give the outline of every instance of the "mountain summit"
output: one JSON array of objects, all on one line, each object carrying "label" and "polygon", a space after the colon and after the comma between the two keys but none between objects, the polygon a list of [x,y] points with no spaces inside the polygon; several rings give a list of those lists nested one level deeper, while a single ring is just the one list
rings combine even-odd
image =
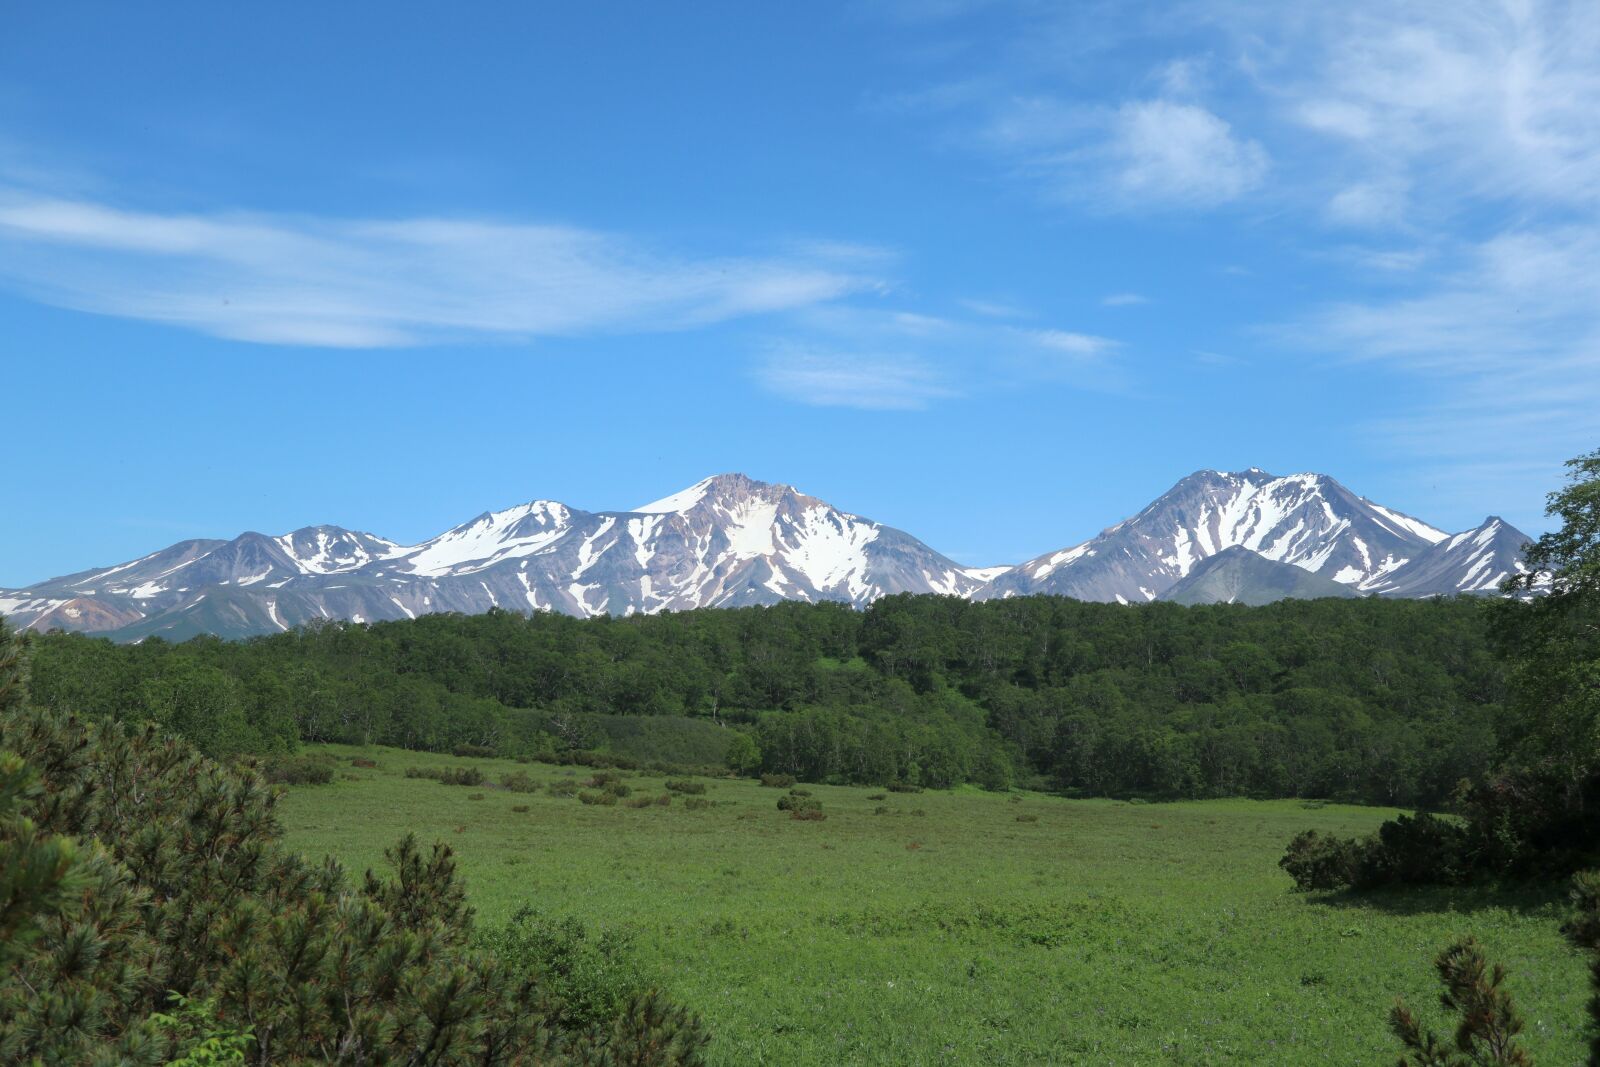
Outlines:
[{"label": "mountain summit", "polygon": [[107,631],[131,640],[154,634],[180,639],[204,631],[232,636],[278,631],[324,616],[359,621],[410,617],[436,611],[547,610],[580,616],[776,603],[785,600],[834,600],[862,606],[883,595],[901,592],[972,595],[984,580],[905,533],[848,513],[786,485],[760,482],[740,474],[722,474],[630,511],[589,512],[543,499],[479,516],[412,547],[333,526],[316,526],[276,538],[249,532],[231,541],[189,541],[131,563],[54,579],[23,590],[0,591],[0,608],[23,626]]},{"label": "mountain summit", "polygon": [[1155,600],[1191,572],[1197,563],[1230,547],[1242,547],[1270,561],[1289,564],[1364,592],[1373,591],[1414,558],[1450,536],[1424,522],[1360,497],[1326,475],[1307,473],[1278,477],[1254,467],[1243,472],[1198,471],[1183,479],[1139,513],[1090,540],[1026,562],[996,579],[983,595],[1000,596],[1053,593],[1085,600],[1135,602]]},{"label": "mountain summit", "polygon": [[1243,472],[1197,471],[1141,511],[1086,542],[1009,567],[965,568],[903,531],[842,511],[789,485],[761,482],[737,473],[719,474],[631,510],[590,512],[542,499],[481,515],[414,546],[324,524],[273,537],[251,531],[231,540],[188,540],[128,563],[64,576],[18,590],[0,590],[0,610],[21,626],[104,633],[120,639],[272,633],[321,618],[374,621],[445,611],[476,613],[495,608],[586,616],[827,600],[863,607],[881,596],[907,591],[986,599],[1039,593],[1130,603],[1159,599],[1263,601],[1281,596],[1359,595],[1416,596],[1493,591],[1505,576],[1522,569],[1521,550],[1528,538],[1497,518],[1454,536],[1355,494],[1325,474],[1275,476],[1254,467]]}]

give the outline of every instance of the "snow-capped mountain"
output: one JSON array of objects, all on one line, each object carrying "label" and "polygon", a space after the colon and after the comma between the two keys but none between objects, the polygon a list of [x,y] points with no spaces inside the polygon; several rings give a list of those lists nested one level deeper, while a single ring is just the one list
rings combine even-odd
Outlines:
[{"label": "snow-capped mountain", "polygon": [[1289,564],[1364,592],[1386,590],[1400,581],[1406,566],[1451,536],[1424,522],[1356,495],[1329,476],[1309,473],[1278,477],[1253,467],[1244,472],[1199,471],[1188,476],[1139,513],[1086,542],[1030,560],[994,579],[980,596],[991,597],[1049,593],[1096,601],[1142,602],[1156,599],[1191,572],[1197,563],[1233,546],[1241,547],[1273,562]]},{"label": "snow-capped mountain", "polygon": [[548,500],[483,514],[418,545],[403,546],[373,535],[330,526],[309,527],[277,538],[250,532],[230,541],[191,541],[117,567],[71,575],[18,591],[0,591],[0,609],[20,626],[116,632],[122,636],[269,633],[325,616],[360,621],[409,617],[437,611],[546,610],[581,616],[774,603],[784,600],[834,600],[862,606],[883,595],[910,591],[969,596],[984,584],[983,571],[971,572],[900,531],[842,511],[792,488],[729,474],[706,479],[678,493],[627,511],[587,512]]},{"label": "snow-capped mountain", "polygon": [[1528,571],[1522,560],[1522,549],[1531,539],[1496,516],[1490,516],[1479,527],[1443,539],[1420,553],[1403,568],[1363,586],[1364,590],[1388,596],[1413,597],[1495,592],[1506,578]]},{"label": "snow-capped mountain", "polygon": [[[1197,471],[1139,513],[1089,541],[1012,567],[965,568],[906,533],[846,512],[788,486],[725,473],[631,510],[588,512],[545,499],[482,515],[414,546],[335,526],[311,526],[278,537],[249,532],[231,540],[188,540],[130,562],[0,592],[0,611],[14,625],[105,633],[124,639],[272,633],[320,618],[374,621],[445,611],[478,613],[495,607],[590,617],[823,599],[863,606],[884,595],[906,591],[985,599],[1044,592],[1100,601],[1145,602],[1175,590],[1185,601],[1283,595],[1322,595],[1337,587],[1360,595],[1415,596],[1494,591],[1502,577],[1520,570],[1524,536],[1498,519],[1456,536],[1354,494],[1331,478],[1313,473],[1278,477],[1253,469],[1242,472]],[[1231,548],[1239,550],[1180,588],[1202,563]],[[1301,583],[1287,566],[1318,578]]]}]

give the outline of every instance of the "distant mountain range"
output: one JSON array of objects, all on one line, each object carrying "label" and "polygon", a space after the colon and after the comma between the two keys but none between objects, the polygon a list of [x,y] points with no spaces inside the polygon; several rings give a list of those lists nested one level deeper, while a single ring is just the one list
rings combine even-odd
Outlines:
[{"label": "distant mountain range", "polygon": [[1185,478],[1138,514],[1081,543],[1013,566],[965,568],[902,531],[847,513],[791,487],[724,473],[632,510],[588,512],[553,501],[536,501],[478,517],[414,546],[335,526],[311,526],[278,537],[249,532],[231,540],[187,540],[133,561],[0,592],[0,609],[15,626],[82,631],[130,641],[154,635],[178,640],[204,633],[233,637],[281,631],[320,618],[373,621],[447,611],[477,613],[495,607],[586,616],[827,599],[861,606],[898,591],[979,599],[1050,593],[1095,601],[1264,602],[1285,597],[1384,595],[1410,597],[1494,592],[1506,576],[1523,571],[1522,548],[1529,538],[1493,516],[1477,528],[1453,535],[1356,495],[1325,474],[1277,477],[1255,468],[1241,472],[1199,471]]}]

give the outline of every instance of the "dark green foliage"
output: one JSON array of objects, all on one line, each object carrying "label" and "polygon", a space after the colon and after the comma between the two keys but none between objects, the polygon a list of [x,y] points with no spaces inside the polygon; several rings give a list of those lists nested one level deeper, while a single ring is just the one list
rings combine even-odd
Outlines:
[{"label": "dark green foliage", "polygon": [[[249,1063],[568,1064],[632,1063],[658,1065],[695,1063],[706,1038],[695,1018],[643,995],[579,1030],[548,1012],[536,986],[473,947],[471,914],[448,847],[406,839],[387,853],[392,876],[368,872],[357,889],[331,860],[313,865],[281,848],[275,793],[256,766],[223,767],[150,725],[133,729],[12,706],[0,723],[0,1062],[99,1065],[213,1061],[243,1052]],[[0,629],[0,654],[11,639]]]},{"label": "dark green foliage", "polygon": [[704,1062],[703,1054],[711,1039],[696,1018],[654,990],[630,1001],[624,1014],[593,1040],[590,1052],[596,1063],[611,1067],[692,1067]]},{"label": "dark green foliage", "polygon": [[1447,1043],[1422,1026],[1403,1002],[1397,1002],[1391,1013],[1390,1026],[1409,1054],[1399,1059],[1400,1067],[1530,1067],[1532,1061],[1516,1041],[1524,1025],[1504,984],[1507,973],[1499,964],[1489,966],[1477,941],[1468,938],[1443,951],[1434,963],[1442,986],[1441,1001],[1443,1009],[1460,1017],[1451,1041]]},{"label": "dark green foliage", "polygon": [[578,798],[583,805],[614,806],[618,803],[618,794],[611,792],[578,792]]},{"label": "dark green foliage", "polygon": [[1577,948],[1589,955],[1591,994],[1588,1004],[1590,1041],[1589,1067],[1600,1067],[1600,871],[1588,871],[1575,876],[1572,897],[1576,914],[1563,929],[1568,940]]},{"label": "dark green foliage", "polygon": [[771,788],[789,788],[795,785],[796,779],[792,774],[766,773],[761,775],[760,786]]},{"label": "dark green foliage", "polygon": [[669,779],[663,784],[666,790],[686,795],[702,795],[706,793],[708,787],[703,783],[694,781]]},{"label": "dark green foliage", "polygon": [[697,811],[709,809],[712,805],[711,801],[703,797],[691,796],[685,799],[683,805],[684,809],[690,811]]},{"label": "dark green foliage", "polygon": [[264,773],[269,781],[277,784],[304,785],[328,784],[333,781],[336,765],[330,757],[302,756],[281,757],[270,760],[264,765]]},{"label": "dark green foliage", "polygon": [[818,807],[809,807],[805,808],[798,808],[790,812],[791,819],[802,821],[824,821],[828,816]]},{"label": "dark green foliage", "polygon": [[32,641],[38,702],[98,718],[163,721],[219,755],[287,750],[296,741],[379,742],[417,750],[491,752],[599,767],[662,763],[836,782],[1058,786],[1082,794],[1155,797],[1310,796],[1411,806],[1440,805],[1460,779],[1485,772],[1495,755],[1503,670],[1489,653],[1484,605],[1478,601],[1291,601],[1262,607],[1086,604],[1049,596],[976,603],[941,597],[901,595],[859,612],[831,603],[582,620],[546,614],[439,615],[383,624],[329,624],[238,643],[206,639],[126,645],[56,633]]},{"label": "dark green foliage", "polygon": [[415,779],[430,779],[445,784],[471,787],[484,784],[485,777],[481,769],[475,766],[460,767],[406,768],[405,777]]},{"label": "dark green foliage", "polygon": [[911,783],[899,780],[888,782],[885,787],[889,792],[904,793],[919,793],[923,791],[921,787]]},{"label": "dark green foliage", "polygon": [[585,1029],[617,1019],[631,1000],[647,992],[647,984],[634,961],[629,938],[615,930],[592,931],[576,918],[554,918],[525,905],[503,926],[480,933],[476,944],[488,951],[515,976],[532,983],[546,1002],[546,1010],[562,1025],[570,1029]]},{"label": "dark green foliage", "polygon": [[802,795],[791,793],[779,798],[777,802],[778,810],[796,813],[805,811],[820,810],[822,806],[821,802],[808,794]]},{"label": "dark green foliage", "polygon": [[492,746],[468,743],[462,743],[454,746],[452,750],[452,754],[459,757],[482,758],[493,758],[498,754]]},{"label": "dark green foliage", "polygon": [[1305,830],[1293,839],[1279,864],[1302,890],[1331,890],[1348,888],[1356,881],[1362,850],[1360,842]]},{"label": "dark green foliage", "polygon": [[1358,854],[1349,884],[1361,889],[1390,883],[1455,882],[1474,877],[1548,877],[1568,874],[1600,861],[1600,748],[1594,740],[1600,727],[1600,551],[1600,451],[1571,461],[1572,485],[1551,495],[1548,513],[1562,524],[1526,550],[1529,572],[1506,582],[1507,593],[1529,593],[1548,583],[1548,595],[1491,603],[1494,646],[1510,669],[1510,713],[1502,718],[1497,765],[1487,773],[1473,774],[1454,791],[1453,804],[1463,819],[1458,825],[1420,815],[1386,824],[1375,838],[1346,844]]},{"label": "dark green foliage", "polygon": [[526,772],[519,771],[508,773],[502,777],[501,782],[502,787],[511,792],[526,793],[536,792],[539,788],[538,783],[531,778]]}]

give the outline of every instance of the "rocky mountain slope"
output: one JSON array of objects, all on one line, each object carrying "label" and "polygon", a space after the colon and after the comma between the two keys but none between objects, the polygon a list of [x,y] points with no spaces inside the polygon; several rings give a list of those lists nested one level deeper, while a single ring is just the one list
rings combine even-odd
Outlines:
[{"label": "rocky mountain slope", "polygon": [[1161,600],[1187,605],[1219,603],[1261,605],[1284,599],[1353,598],[1362,595],[1353,588],[1294,565],[1274,561],[1241,546],[1231,546],[1199,562],[1181,579],[1161,595]]},{"label": "rocky mountain slope", "polygon": [[1254,468],[1241,472],[1200,471],[1188,476],[1136,515],[1088,541],[1030,560],[995,578],[980,596],[997,597],[1046,593],[1098,601],[1142,602],[1157,599],[1190,573],[1199,562],[1232,547],[1241,547],[1269,561],[1288,564],[1365,593],[1419,596],[1492,589],[1486,586],[1460,584],[1474,565],[1485,574],[1515,568],[1525,536],[1506,525],[1493,544],[1493,562],[1469,561],[1461,551],[1425,573],[1417,567],[1423,558],[1436,559],[1435,546],[1456,539],[1425,522],[1361,497],[1326,475],[1308,473],[1279,477]]},{"label": "rocky mountain slope", "polygon": [[365,622],[441,611],[548,610],[581,616],[827,599],[860,606],[897,591],[971,596],[984,580],[901,531],[841,511],[794,489],[730,474],[709,478],[666,498],[622,512],[586,512],[554,501],[538,501],[482,515],[417,545],[403,546],[370,534],[328,526],[310,527],[277,538],[251,532],[229,541],[189,541],[124,565],[54,579],[23,590],[0,591],[0,609],[20,625],[115,633],[130,640],[154,634],[180,639],[203,631],[231,636],[282,630],[323,616]]},{"label": "rocky mountain slope", "polygon": [[1503,577],[1519,569],[1525,536],[1498,519],[1456,536],[1356,495],[1324,474],[1278,477],[1253,469],[1241,472],[1196,471],[1137,514],[1088,541],[1011,567],[965,568],[908,534],[835,508],[792,487],[725,473],[631,510],[588,512],[546,499],[484,514],[414,546],[335,526],[310,526],[279,537],[250,532],[230,540],[188,540],[117,566],[84,571],[0,594],[0,610],[15,625],[109,634],[120,639],[271,633],[321,618],[373,621],[444,611],[475,613],[495,607],[588,616],[825,599],[863,606],[883,595],[905,592],[988,598],[1044,593],[1101,601],[1142,602],[1164,597],[1198,601],[1344,593],[1408,596],[1492,592]]}]

